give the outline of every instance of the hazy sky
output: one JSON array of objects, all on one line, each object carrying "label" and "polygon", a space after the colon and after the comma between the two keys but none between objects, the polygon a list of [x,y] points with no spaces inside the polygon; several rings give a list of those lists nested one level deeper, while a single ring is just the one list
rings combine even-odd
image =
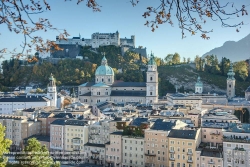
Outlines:
[{"label": "hazy sky", "polygon": [[[118,29],[121,39],[125,37],[130,38],[131,35],[135,35],[136,41],[136,46],[140,46],[147,47],[147,52],[150,53],[152,51],[156,56],[164,58],[168,54],[178,52],[183,57],[189,57],[192,59],[197,55],[201,55],[214,48],[222,46],[224,42],[230,40],[237,41],[245,37],[250,33],[250,7],[248,6],[249,15],[247,16],[236,18],[232,18],[228,21],[237,23],[244,20],[245,25],[239,30],[241,31],[237,33],[235,28],[222,28],[220,22],[209,22],[205,25],[203,27],[208,30],[213,29],[214,33],[208,34],[211,38],[207,40],[202,39],[199,34],[192,36],[186,32],[187,37],[183,40],[181,36],[181,32],[176,23],[173,28],[168,24],[160,25],[158,29],[152,33],[150,28],[144,26],[145,20],[142,16],[148,6],[156,6],[159,4],[159,0],[141,0],[136,7],[132,7],[131,3],[127,0],[97,0],[101,6],[101,12],[94,12],[86,7],[85,2],[86,0],[79,5],[76,5],[76,1],[71,1],[57,0],[55,1],[47,1],[50,3],[52,11],[47,11],[38,17],[44,17],[50,19],[51,24],[58,28],[66,29],[71,36],[69,37],[78,36],[80,32],[82,38],[91,38],[91,34],[96,32],[105,33],[115,33]],[[0,44],[1,48],[15,48],[20,49],[20,45],[23,39],[23,36],[10,33],[4,25],[0,25]],[[46,39],[55,40],[58,31],[50,31],[48,32],[38,34]],[[248,5],[250,4],[249,0],[230,0],[235,2],[235,5],[239,7],[243,4]],[[38,16],[34,15],[33,18],[37,20]],[[223,0],[219,2],[227,2],[227,0]]]}]

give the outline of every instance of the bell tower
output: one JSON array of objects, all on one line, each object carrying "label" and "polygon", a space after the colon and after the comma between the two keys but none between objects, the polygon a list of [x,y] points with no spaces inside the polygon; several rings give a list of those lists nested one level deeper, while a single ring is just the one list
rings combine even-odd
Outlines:
[{"label": "bell tower", "polygon": [[234,96],[235,98],[235,79],[234,77],[235,73],[233,71],[233,65],[231,62],[229,70],[227,74],[228,75],[227,82],[227,96],[229,100],[233,98]]},{"label": "bell tower", "polygon": [[57,93],[55,81],[55,77],[54,79],[52,72],[51,75],[49,79],[49,83],[47,87],[47,98],[51,99],[50,100],[50,106],[58,107],[57,106]]},{"label": "bell tower", "polygon": [[203,90],[203,84],[200,78],[200,76],[198,76],[197,81],[195,85],[195,93],[202,94]]},{"label": "bell tower", "polygon": [[151,53],[150,59],[148,63],[147,74],[146,72],[147,77],[146,84],[146,104],[158,103],[158,76],[157,65],[154,59],[154,55]]}]

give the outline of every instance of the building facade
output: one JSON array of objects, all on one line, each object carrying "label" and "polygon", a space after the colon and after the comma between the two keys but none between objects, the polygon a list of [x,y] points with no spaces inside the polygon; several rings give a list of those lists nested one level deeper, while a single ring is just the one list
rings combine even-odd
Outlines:
[{"label": "building facade", "polygon": [[169,167],[192,167],[196,166],[197,160],[196,153],[196,149],[199,145],[201,141],[200,136],[200,129],[196,130],[180,130],[175,129],[171,130],[168,136],[169,153],[168,157],[169,161]]},{"label": "building facade", "polygon": [[96,104],[101,102],[112,101],[116,103],[135,102],[139,102],[145,104],[150,104],[158,102],[158,77],[157,66],[154,60],[153,54],[152,53],[148,65],[147,78],[147,82],[126,82],[114,81],[114,72],[112,68],[107,64],[107,58],[103,57],[101,65],[97,69],[95,73],[95,82],[90,82],[80,85],[78,89],[80,102],[88,104],[92,106]]},{"label": "building facade", "polygon": [[58,35],[56,38],[56,44],[77,44],[83,46],[90,46],[93,48],[98,48],[101,46],[115,45],[116,46],[129,46],[134,48],[135,46],[135,37],[133,34],[130,39],[128,38],[120,38],[120,34],[117,30],[116,33],[101,33],[97,32],[92,34],[91,37],[91,39],[87,39],[81,38],[81,36],[79,33],[79,37],[74,37],[71,39],[64,40],[59,37]]},{"label": "building facade", "polygon": [[137,137],[123,136],[122,139],[122,163],[123,167],[145,167],[145,162],[144,157],[145,159],[144,152],[144,138],[142,137]]}]

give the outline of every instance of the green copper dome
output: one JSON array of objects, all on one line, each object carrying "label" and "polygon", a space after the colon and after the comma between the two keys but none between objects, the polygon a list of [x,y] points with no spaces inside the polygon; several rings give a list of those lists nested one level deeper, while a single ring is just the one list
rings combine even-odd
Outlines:
[{"label": "green copper dome", "polygon": [[203,83],[201,81],[200,76],[198,76],[197,81],[195,85],[197,87],[202,87],[203,85]]},{"label": "green copper dome", "polygon": [[113,69],[109,66],[108,67],[107,60],[105,57],[105,55],[102,60],[101,66],[98,67],[95,73],[95,75],[114,75],[114,73]]},{"label": "green copper dome", "polygon": [[154,59],[154,56],[151,51],[150,61],[149,59],[148,65],[156,65],[156,63]]}]

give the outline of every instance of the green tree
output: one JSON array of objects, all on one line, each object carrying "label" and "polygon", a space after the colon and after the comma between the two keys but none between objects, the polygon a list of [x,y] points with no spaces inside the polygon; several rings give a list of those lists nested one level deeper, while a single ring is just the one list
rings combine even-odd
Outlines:
[{"label": "green tree", "polygon": [[164,59],[166,63],[166,65],[172,65],[173,54],[168,54]]},{"label": "green tree", "polygon": [[201,60],[201,56],[200,58],[197,54],[195,58],[194,62],[195,60],[196,70],[199,71],[200,71],[202,67],[201,66],[201,62],[200,64]]},{"label": "green tree", "polygon": [[41,88],[37,88],[36,91],[36,93],[43,93],[44,92]]},{"label": "green tree", "polygon": [[[58,162],[54,162],[52,157],[51,157],[47,148],[45,147],[47,146],[42,146],[39,141],[35,138],[31,138],[30,140],[29,138],[27,145],[21,153],[22,154],[16,155],[16,159],[19,163],[18,166],[23,167],[60,167],[60,163]],[[28,163],[23,163],[23,162],[27,162]]]},{"label": "green tree", "polygon": [[246,62],[244,61],[239,61],[241,62],[236,62],[234,65],[234,71],[236,75],[236,77],[243,80],[244,82],[248,76],[248,67]]},{"label": "green tree", "polygon": [[187,60],[188,65],[191,61],[191,58],[188,57]]},{"label": "green tree", "polygon": [[230,66],[230,60],[224,57],[223,56],[220,64],[220,70],[222,75],[225,76],[226,76]]},{"label": "green tree", "polygon": [[186,59],[187,58],[183,57],[183,63],[186,64]]},{"label": "green tree", "polygon": [[173,56],[172,61],[173,64],[180,64],[180,55],[177,53],[176,52]]},{"label": "green tree", "polygon": [[6,129],[0,122],[0,167],[5,167],[8,159],[4,156],[4,154],[9,152],[10,145],[12,144],[12,141],[8,139],[5,139],[5,129]]}]

